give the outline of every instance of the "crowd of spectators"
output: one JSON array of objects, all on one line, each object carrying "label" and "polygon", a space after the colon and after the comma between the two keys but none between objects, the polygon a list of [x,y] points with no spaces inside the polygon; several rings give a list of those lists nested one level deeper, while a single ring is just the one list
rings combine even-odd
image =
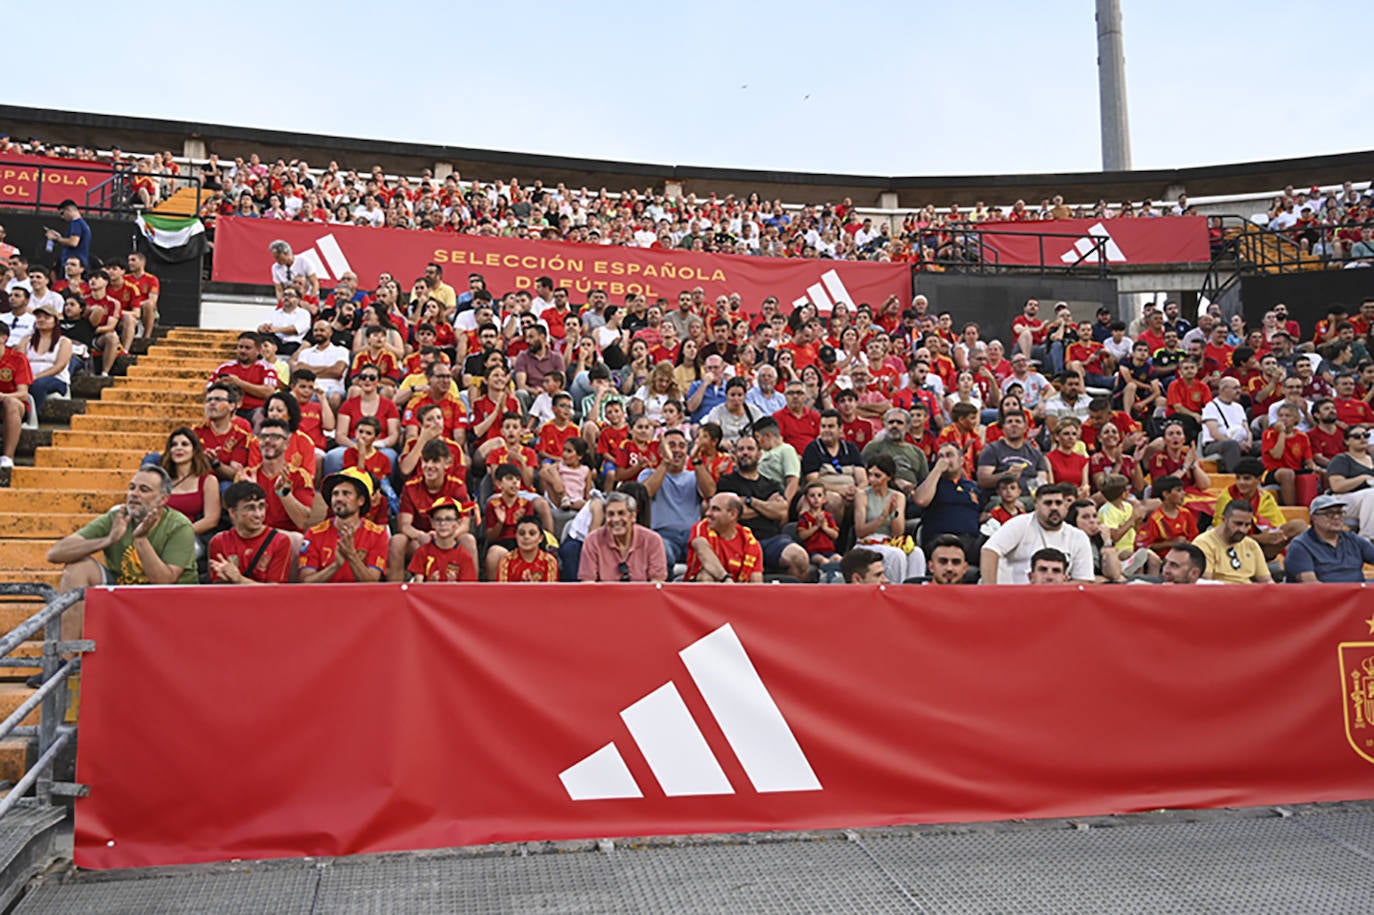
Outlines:
[{"label": "crowd of spectators", "polygon": [[[380,165],[362,171],[341,167],[335,160],[318,169],[301,159],[264,161],[256,154],[222,161],[215,153],[202,165],[178,163],[171,151],[133,157],[116,148],[104,160],[140,173],[132,185],[133,202],[146,207],[171,194],[183,177],[198,176],[206,193],[200,216],[211,230],[218,215],[429,230],[460,234],[553,239],[585,243],[769,256],[907,262],[933,271],[980,261],[974,229],[982,223],[1161,217],[1199,214],[1185,193],[1170,203],[1146,200],[1071,205],[1059,194],[1029,204],[1022,198],[1001,205],[978,200],[971,205],[927,206],[897,218],[863,216],[850,199],[795,207],[749,195],[671,197],[653,189],[592,190],[516,180],[464,180],[457,171],[438,180],[428,168],[416,177],[386,175]],[[1374,185],[1361,192],[1348,180],[1340,189],[1297,191],[1291,185],[1274,198],[1265,217],[1270,228],[1290,236],[1305,253],[1360,267],[1374,262],[1371,207]],[[36,138],[23,145],[0,135],[0,152],[13,151],[86,161],[97,157],[89,147],[46,146]]]},{"label": "crowd of spectators", "polygon": [[[595,288],[582,303],[544,277],[529,291],[493,292],[477,273],[452,286],[437,263],[409,284],[385,273],[366,291],[350,273],[329,291],[284,242],[270,246],[279,306],[207,380],[204,423],[172,433],[158,463],[140,471],[185,519],[174,572],[210,580],[638,581],[642,580],[1032,582],[1359,580],[1374,554],[1374,464],[1366,440],[1374,421],[1374,297],[1351,313],[1337,306],[1306,335],[1278,304],[1254,330],[1209,308],[1190,323],[1172,301],[1127,325],[1102,308],[1094,321],[1075,322],[1063,302],[1042,318],[1038,301],[1027,301],[1007,328],[961,324],[926,300],[787,310],[771,297],[748,313],[739,297],[685,289],[672,301],[631,294],[617,303]],[[102,519],[76,535],[118,577],[149,501],[131,492],[124,526]],[[1316,525],[1283,508],[1310,503]],[[69,563],[75,547],[66,541],[53,560]],[[1215,486],[1203,460],[1230,476]],[[104,575],[87,566],[73,581]]]}]

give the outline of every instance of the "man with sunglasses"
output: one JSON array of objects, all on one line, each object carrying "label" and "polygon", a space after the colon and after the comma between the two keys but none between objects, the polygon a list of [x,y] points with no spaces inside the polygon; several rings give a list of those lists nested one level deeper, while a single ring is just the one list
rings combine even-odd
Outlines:
[{"label": "man with sunglasses", "polygon": [[1220,521],[1194,540],[1193,544],[1202,550],[1207,560],[1207,569],[1204,578],[1225,583],[1271,583],[1272,579],[1261,545],[1249,536],[1254,520],[1254,511],[1250,502],[1237,498],[1226,503]]},{"label": "man with sunglasses", "polygon": [[655,531],[636,523],[637,504],[635,498],[623,492],[611,492],[605,498],[604,525],[589,533],[584,540],[579,563],[578,580],[586,582],[661,582],[667,580],[668,571],[662,538]]}]

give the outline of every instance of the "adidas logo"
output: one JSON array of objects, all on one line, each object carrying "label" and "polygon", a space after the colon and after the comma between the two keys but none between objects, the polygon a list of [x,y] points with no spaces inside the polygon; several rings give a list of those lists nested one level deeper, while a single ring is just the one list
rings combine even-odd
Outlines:
[{"label": "adidas logo", "polygon": [[832,269],[823,273],[819,282],[807,287],[807,295],[793,301],[793,310],[808,303],[814,304],[818,312],[825,313],[832,311],[836,302],[843,302],[852,310],[855,306],[850,294],[836,271]]},{"label": "adidas logo", "polygon": [[301,252],[296,252],[296,256],[310,263],[318,276],[338,281],[344,273],[352,272],[349,262],[343,253],[334,235],[331,233],[316,240],[315,247]]},{"label": "adidas logo", "polygon": [[[1124,262],[1128,260],[1102,223],[1098,221],[1087,230],[1087,235],[1081,238],[1066,252],[1061,257],[1061,261],[1067,264],[1073,264],[1085,259],[1089,262],[1101,262],[1105,252],[1105,260],[1112,262]],[[1100,244],[1099,240],[1105,240],[1105,244]]]},{"label": "adidas logo", "polygon": [[[823,790],[809,762],[729,623],[678,652],[679,656],[756,791],[763,793]],[[674,684],[671,680],[618,713],[665,795],[670,797],[728,795],[736,793]],[[558,775],[572,801],[644,797],[613,740]]]}]

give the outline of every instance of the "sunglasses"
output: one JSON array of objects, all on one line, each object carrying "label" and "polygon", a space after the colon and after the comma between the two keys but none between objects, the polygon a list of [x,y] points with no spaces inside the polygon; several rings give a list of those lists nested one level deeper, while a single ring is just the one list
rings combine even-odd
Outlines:
[{"label": "sunglasses", "polygon": [[628,564],[625,560],[618,563],[617,570],[619,574],[621,582],[630,582],[630,572]]},{"label": "sunglasses", "polygon": [[1233,570],[1240,570],[1242,566],[1242,563],[1234,547],[1230,547],[1227,551],[1227,555],[1230,561],[1231,566]]},{"label": "sunglasses", "polygon": [[366,381],[375,382],[379,380],[379,375],[360,375],[359,378],[360,381]]}]

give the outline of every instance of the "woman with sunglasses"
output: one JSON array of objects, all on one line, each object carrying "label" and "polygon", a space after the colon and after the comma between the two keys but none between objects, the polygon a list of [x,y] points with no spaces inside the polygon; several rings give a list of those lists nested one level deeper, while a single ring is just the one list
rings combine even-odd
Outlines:
[{"label": "woman with sunglasses", "polygon": [[1326,468],[1329,489],[1343,502],[1347,520],[1358,522],[1358,533],[1363,537],[1374,537],[1374,458],[1369,451],[1369,426],[1350,426],[1344,433],[1346,451],[1331,459]]},{"label": "woman with sunglasses", "polygon": [[356,428],[357,421],[364,416],[375,416],[381,426],[381,433],[374,442],[374,446],[385,454],[394,468],[398,460],[396,450],[400,440],[400,415],[394,401],[380,395],[378,387],[381,378],[379,370],[374,366],[367,366],[354,376],[360,394],[343,402],[337,411],[334,448],[327,453],[324,460],[323,472],[326,476],[341,470],[345,453],[348,449],[357,447],[356,439],[350,435],[350,430]]}]

